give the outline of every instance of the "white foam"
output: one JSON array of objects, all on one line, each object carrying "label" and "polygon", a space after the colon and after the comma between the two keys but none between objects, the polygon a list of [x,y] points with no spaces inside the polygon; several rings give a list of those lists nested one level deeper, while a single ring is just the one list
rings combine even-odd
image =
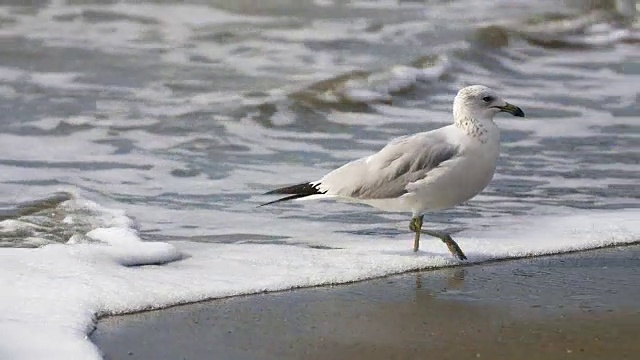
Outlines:
[{"label": "white foam", "polygon": [[[307,221],[303,229],[273,226],[279,220],[270,214],[271,227],[296,239],[289,245],[244,243],[143,242],[132,226],[132,221],[121,211],[106,209],[92,202],[73,200],[61,205],[71,211],[66,223],[76,223],[80,214],[90,214],[92,229],[83,235],[74,236],[67,244],[55,244],[36,249],[0,249],[0,293],[0,354],[3,359],[98,359],[102,356],[86,336],[93,328],[97,315],[124,313],[219,297],[325,284],[341,283],[371,278],[411,270],[453,265],[457,263],[439,241],[423,241],[421,251],[415,255],[411,250],[410,235],[354,238],[343,233],[335,233],[324,224]],[[498,217],[488,219],[490,227],[458,234],[456,238],[469,257],[468,263],[505,258],[546,254],[640,241],[640,209],[604,212],[591,211],[559,216]],[[310,248],[299,244],[328,245],[334,248],[327,250]],[[343,230],[357,225],[345,224]],[[256,226],[267,226],[258,220]]]},{"label": "white foam", "polygon": [[375,72],[364,78],[351,79],[340,86],[336,89],[336,93],[350,101],[370,104],[390,102],[393,94],[408,90],[419,82],[430,82],[435,81],[443,75],[449,68],[451,64],[448,58],[442,57],[437,63],[430,67],[420,68],[411,66],[399,65],[393,66],[389,70],[380,72]]}]

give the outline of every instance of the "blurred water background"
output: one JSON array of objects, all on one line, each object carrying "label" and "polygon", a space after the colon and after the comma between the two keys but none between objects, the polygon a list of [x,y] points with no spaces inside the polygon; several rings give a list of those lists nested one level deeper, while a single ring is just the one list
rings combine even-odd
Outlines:
[{"label": "blurred water background", "polygon": [[620,209],[640,207],[640,30],[637,1],[551,0],[510,1],[456,0],[171,0],[140,1],[84,0],[5,0],[0,3],[0,208],[0,247],[32,247],[63,242],[96,226],[91,210],[68,206],[68,200],[81,198],[124,211],[134,219],[143,240],[186,240],[221,243],[252,242],[319,247],[332,245],[293,234],[327,227],[337,238],[366,241],[407,233],[407,248],[410,244],[406,214],[386,214],[357,205],[319,203],[255,209],[265,198],[257,195],[275,186],[312,180],[348,161],[378,150],[392,137],[448,125],[452,98],[460,87],[472,84],[488,85],[525,110],[528,118],[499,117],[503,146],[497,173],[488,190],[465,206],[427,216],[430,226],[453,231],[492,225],[492,219],[521,215],[565,213],[574,209]]}]

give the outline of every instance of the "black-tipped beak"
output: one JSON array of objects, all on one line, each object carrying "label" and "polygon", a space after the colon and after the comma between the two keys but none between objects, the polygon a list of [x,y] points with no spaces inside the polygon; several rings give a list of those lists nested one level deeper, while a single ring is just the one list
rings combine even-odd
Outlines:
[{"label": "black-tipped beak", "polygon": [[523,111],[518,107],[514,105],[507,103],[503,106],[497,106],[498,110],[499,108],[501,112],[506,112],[518,117],[525,117],[525,115]]}]

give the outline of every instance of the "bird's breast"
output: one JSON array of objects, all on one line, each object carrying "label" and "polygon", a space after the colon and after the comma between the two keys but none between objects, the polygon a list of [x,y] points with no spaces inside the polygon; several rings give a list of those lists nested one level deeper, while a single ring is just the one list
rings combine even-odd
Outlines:
[{"label": "bird's breast", "polygon": [[480,151],[476,150],[465,152],[457,162],[448,169],[432,179],[426,178],[425,186],[415,192],[418,207],[424,207],[419,210],[439,209],[450,208],[466,201],[472,198],[482,191],[490,182],[493,177],[496,167],[499,149],[487,148]]}]

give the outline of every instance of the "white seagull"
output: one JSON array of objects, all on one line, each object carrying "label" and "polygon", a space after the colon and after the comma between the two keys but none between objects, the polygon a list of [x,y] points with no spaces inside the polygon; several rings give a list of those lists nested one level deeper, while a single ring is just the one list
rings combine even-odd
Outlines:
[{"label": "white seagull", "polygon": [[453,101],[454,124],[433,130],[396,138],[375,154],[352,161],[330,172],[319,180],[272,190],[265,194],[285,194],[289,196],[260,205],[262,206],[293,199],[330,199],[367,204],[384,211],[401,212],[412,212],[412,218],[409,228],[415,234],[413,251],[418,251],[421,233],[439,238],[446,244],[453,255],[463,261],[467,258],[455,241],[446,233],[422,229],[424,215],[427,211],[451,208],[474,197],[488,185],[494,174],[499,153],[499,129],[492,119],[498,112],[507,112],[515,116],[524,117],[523,111],[518,107],[504,101],[490,88],[479,84],[461,89]]}]

